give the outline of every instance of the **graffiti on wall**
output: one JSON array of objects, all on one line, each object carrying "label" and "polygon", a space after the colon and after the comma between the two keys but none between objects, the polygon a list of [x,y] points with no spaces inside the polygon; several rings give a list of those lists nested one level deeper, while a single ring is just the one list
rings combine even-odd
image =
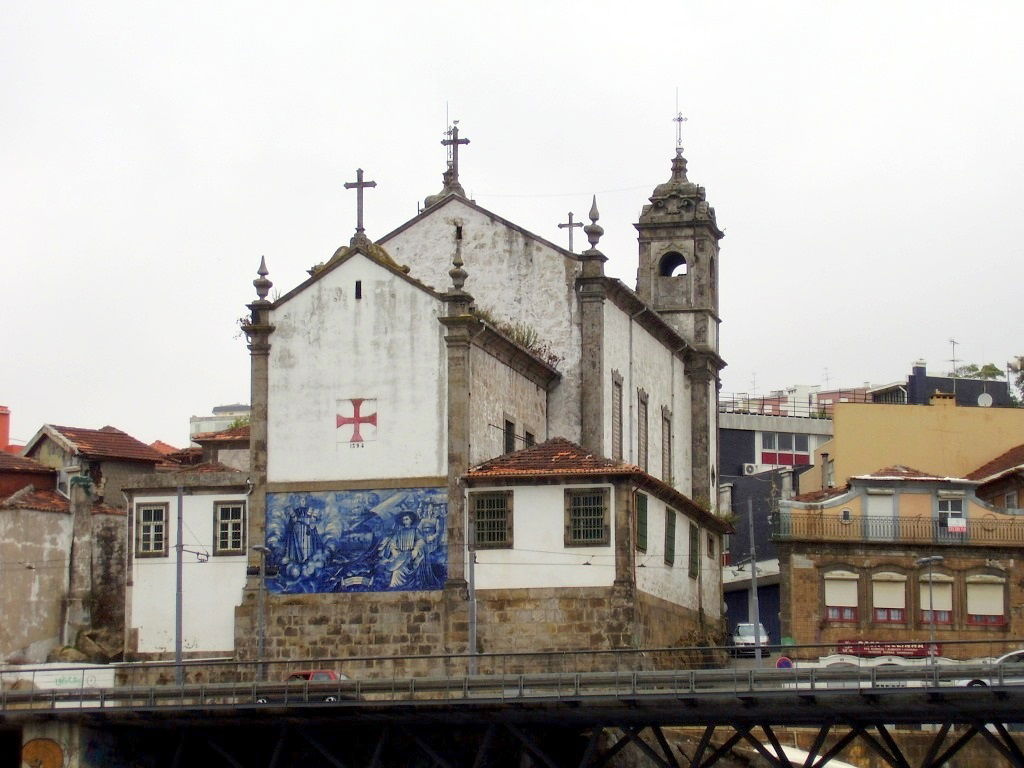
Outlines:
[{"label": "graffiti on wall", "polygon": [[283,594],[427,590],[441,589],[447,576],[447,496],[444,488],[275,493],[267,494],[266,543],[268,548],[267,565],[277,572],[266,577],[269,591]]}]

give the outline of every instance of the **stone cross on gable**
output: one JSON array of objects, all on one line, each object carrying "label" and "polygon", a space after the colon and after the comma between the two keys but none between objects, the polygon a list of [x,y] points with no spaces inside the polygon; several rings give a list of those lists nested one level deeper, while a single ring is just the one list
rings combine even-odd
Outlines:
[{"label": "stone cross on gable", "polygon": [[451,182],[457,184],[458,182],[458,152],[459,145],[469,145],[470,139],[460,139],[458,132],[458,121],[455,121],[452,126],[447,132],[449,138],[441,140],[442,145],[451,148],[452,159],[451,160]]},{"label": "stone cross on gable", "polygon": [[356,232],[357,236],[364,234],[363,219],[363,188],[373,188],[377,185],[375,181],[363,181],[363,169],[359,168],[356,172],[357,178],[356,182],[344,182],[345,189],[351,189],[355,188],[357,191],[357,223]]},{"label": "stone cross on gable", "polygon": [[573,228],[581,228],[584,226],[583,222],[574,222],[573,218],[574,214],[570,211],[568,214],[568,223],[558,223],[558,228],[568,228],[568,238],[569,244],[568,248],[570,252],[573,252]]}]

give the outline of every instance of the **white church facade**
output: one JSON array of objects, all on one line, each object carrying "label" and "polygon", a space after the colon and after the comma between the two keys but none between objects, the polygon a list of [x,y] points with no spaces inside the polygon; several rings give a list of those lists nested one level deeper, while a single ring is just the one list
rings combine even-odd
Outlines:
[{"label": "white church facade", "polygon": [[[262,263],[245,329],[252,358],[251,481],[247,528],[250,547],[249,582],[236,612],[235,645],[241,657],[255,657],[260,632],[266,657],[363,656],[479,651],[598,649],[711,642],[721,630],[721,548],[728,525],[712,510],[717,494],[718,297],[716,263],[721,233],[700,187],[688,182],[680,149],[669,181],[656,189],[638,222],[640,249],[637,291],[605,275],[596,204],[586,230],[591,248],[574,255],[468,200],[458,180],[458,134],[453,129],[444,187],[415,218],[373,243],[362,229],[362,171],[358,175],[359,223],[350,244],[310,270],[310,278],[272,302],[267,267]],[[268,570],[263,594],[257,589],[262,555]],[[257,595],[266,597],[264,621],[257,627]]]}]

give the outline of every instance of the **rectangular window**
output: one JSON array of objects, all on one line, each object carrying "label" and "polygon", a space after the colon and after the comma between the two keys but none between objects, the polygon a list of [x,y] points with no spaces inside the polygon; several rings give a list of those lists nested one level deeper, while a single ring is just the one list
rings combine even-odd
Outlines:
[{"label": "rectangular window", "polygon": [[1005,499],[1004,504],[1006,509],[1014,509],[1018,508],[1018,494],[1016,490],[1012,491],[1008,491],[1005,495]]},{"label": "rectangular window", "polygon": [[642,390],[638,391],[637,440],[637,462],[639,467],[644,471],[648,471],[648,395]]},{"label": "rectangular window", "polygon": [[515,425],[511,420],[505,419],[504,424],[503,436],[504,442],[504,452],[509,453],[515,451]]},{"label": "rectangular window", "polygon": [[648,500],[646,495],[641,493],[636,493],[636,550],[646,553],[647,549],[648,517],[647,519],[648,505]]},{"label": "rectangular window", "polygon": [[873,621],[883,623],[902,623],[905,619],[906,593],[906,585],[905,576],[897,581],[893,575],[888,579],[875,577],[872,581],[872,597]]},{"label": "rectangular window", "polygon": [[938,517],[937,522],[939,539],[954,539],[959,540],[965,538],[966,530],[966,521],[963,515],[963,499],[938,499]]},{"label": "rectangular window", "polygon": [[498,491],[500,492],[470,493],[470,507],[474,516],[475,538],[476,549],[511,548],[513,545],[513,536],[512,491]]},{"label": "rectangular window", "polygon": [[675,561],[676,516],[676,511],[666,506],[665,513],[664,550],[664,561],[668,566],[673,566]]},{"label": "rectangular window", "polygon": [[809,465],[811,461],[808,434],[764,432],[761,435],[761,459],[760,463],[777,466],[796,466]]},{"label": "rectangular window", "polygon": [[1004,584],[1000,582],[974,582],[968,581],[966,585],[967,597],[967,623],[973,625],[1002,625],[1006,623],[1004,591]]},{"label": "rectangular window", "polygon": [[858,582],[856,578],[826,578],[824,586],[825,616],[828,621],[841,621],[845,622],[856,621],[858,617],[857,609],[858,603]]},{"label": "rectangular window", "polygon": [[716,556],[716,541],[714,535],[710,533],[707,534],[706,551],[707,557],[713,560]]},{"label": "rectangular window", "polygon": [[566,489],[565,494],[565,533],[564,542],[565,546],[589,546],[606,545],[610,543],[609,513],[609,492],[607,488],[593,488],[589,489]]},{"label": "rectangular window", "polygon": [[922,578],[919,583],[919,593],[920,619],[922,624],[932,624],[932,610],[934,610],[936,624],[952,624],[952,581],[939,580],[949,578],[937,574],[930,583],[926,578]]},{"label": "rectangular window", "polygon": [[664,482],[670,485],[672,484],[672,426],[671,413],[663,407],[662,412],[662,478]]},{"label": "rectangular window", "polygon": [[616,461],[622,461],[623,457],[623,386],[621,377],[613,371],[612,390],[612,441],[611,458]]},{"label": "rectangular window", "polygon": [[245,502],[221,502],[215,504],[215,538],[214,555],[234,555],[245,554]]},{"label": "rectangular window", "polygon": [[137,505],[136,512],[136,524],[137,534],[136,555],[140,557],[161,557],[167,555],[167,525],[168,505],[164,504]]},{"label": "rectangular window", "polygon": [[688,574],[690,578],[698,579],[699,571],[699,527],[691,522],[689,529],[689,563]]},{"label": "rectangular window", "polygon": [[524,434],[524,446],[528,448],[535,445],[535,437],[533,433],[527,430]]}]

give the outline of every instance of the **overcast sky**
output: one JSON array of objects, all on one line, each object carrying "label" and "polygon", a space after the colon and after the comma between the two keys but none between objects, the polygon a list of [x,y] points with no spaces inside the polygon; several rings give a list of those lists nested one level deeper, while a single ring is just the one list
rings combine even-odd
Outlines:
[{"label": "overcast sky", "polygon": [[12,438],[25,441],[45,422],[92,428],[113,424],[148,442],[186,443],[189,416],[249,398],[248,355],[237,327],[263,254],[276,288],[285,293],[352,236],[356,196],[342,188],[360,166],[379,186],[366,193],[366,233],[378,239],[417,213],[417,202],[440,189],[446,112],[472,142],[460,155],[461,180],[477,203],[551,240],[566,243],[558,224],[570,210],[582,219],[597,193],[609,273],[634,286],[637,253],[634,223],[653,186],[667,180],[675,141],[676,90],[686,121],[683,138],[690,179],[704,186],[726,234],[720,251],[723,393],[780,388],[794,383],[850,386],[903,379],[918,357],[933,371],[948,370],[952,337],[962,360],[1003,366],[1010,355],[1024,354],[1021,313],[1024,176],[1024,2],[520,2],[97,2],[4,0],[0,14],[0,320],[3,330],[0,403],[12,408]]}]

